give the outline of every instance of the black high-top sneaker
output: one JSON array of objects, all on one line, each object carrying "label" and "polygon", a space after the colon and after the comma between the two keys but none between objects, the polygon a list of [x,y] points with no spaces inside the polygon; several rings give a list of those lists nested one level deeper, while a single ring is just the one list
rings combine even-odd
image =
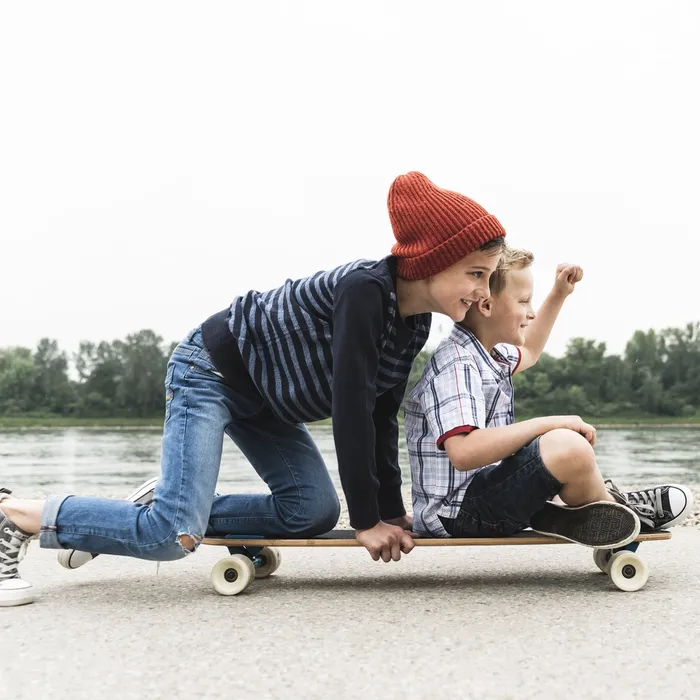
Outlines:
[{"label": "black high-top sneaker", "polygon": [[[65,568],[70,569],[76,569],[91,561],[99,555],[98,553],[93,553],[72,549],[60,551],[57,556],[58,563]],[[150,504],[154,498],[157,477],[148,480],[125,499],[126,500],[146,505]]]},{"label": "black high-top sneaker", "polygon": [[532,529],[542,534],[556,536],[581,545],[603,549],[609,549],[622,547],[631,542],[638,536],[640,529],[640,522],[638,517],[628,506],[617,503],[601,501],[575,507],[557,505],[550,502],[545,504],[544,508],[532,516],[530,523]]},{"label": "black high-top sneaker", "polygon": [[0,607],[18,606],[33,602],[36,597],[31,583],[20,578],[18,570],[19,563],[24,556],[29,542],[34,536],[15,525],[2,511],[1,504],[12,493],[8,489],[0,488]]},{"label": "black high-top sneaker", "polygon": [[624,503],[638,514],[643,531],[651,531],[669,528],[678,525],[690,514],[693,504],[693,495],[689,488],[676,484],[665,484],[638,491],[623,492],[610,480],[605,481],[609,491],[619,502]]}]

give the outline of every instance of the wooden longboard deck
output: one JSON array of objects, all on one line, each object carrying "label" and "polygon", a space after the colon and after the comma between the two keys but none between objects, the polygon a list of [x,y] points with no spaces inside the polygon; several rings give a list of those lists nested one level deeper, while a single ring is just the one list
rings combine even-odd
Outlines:
[{"label": "wooden longboard deck", "polygon": [[[310,539],[270,539],[251,537],[244,537],[204,538],[202,544],[218,546],[237,547],[353,547],[363,546],[355,539],[355,530],[334,530],[326,534]],[[523,531],[513,536],[498,538],[418,538],[414,540],[416,546],[484,546],[570,544],[567,540],[538,534],[531,531]],[[667,531],[640,534],[634,542],[667,540],[671,538],[671,533]]]}]

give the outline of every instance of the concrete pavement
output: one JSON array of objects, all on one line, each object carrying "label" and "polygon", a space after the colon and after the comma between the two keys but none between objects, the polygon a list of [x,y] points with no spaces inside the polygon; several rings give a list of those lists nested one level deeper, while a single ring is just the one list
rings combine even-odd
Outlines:
[{"label": "concrete pavement", "polygon": [[14,700],[144,698],[385,698],[478,698],[482,700],[545,698],[565,694],[573,698],[699,698],[697,652],[700,647],[700,529],[680,528],[670,542],[648,543],[640,548],[652,571],[647,587],[638,593],[621,593],[594,567],[590,551],[576,546],[436,548],[419,548],[398,564],[374,563],[361,549],[284,549],[281,569],[272,578],[256,582],[240,597],[220,597],[209,586],[209,568],[226,550],[205,546],[187,560],[160,565],[129,559],[102,557],[74,573],[57,566],[54,553],[33,544],[21,570],[41,591],[40,601],[22,608],[0,609],[1,697]]}]

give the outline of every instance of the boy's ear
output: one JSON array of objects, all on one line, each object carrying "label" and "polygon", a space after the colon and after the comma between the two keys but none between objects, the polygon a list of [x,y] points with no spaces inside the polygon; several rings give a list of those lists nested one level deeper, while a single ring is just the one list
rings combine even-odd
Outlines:
[{"label": "boy's ear", "polygon": [[485,317],[490,317],[492,312],[492,301],[490,297],[485,299],[481,299],[478,301],[476,306],[479,312]]}]

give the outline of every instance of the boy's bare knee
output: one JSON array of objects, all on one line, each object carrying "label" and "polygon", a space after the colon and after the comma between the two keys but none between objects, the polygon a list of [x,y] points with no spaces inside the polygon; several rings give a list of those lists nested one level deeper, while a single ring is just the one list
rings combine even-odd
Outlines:
[{"label": "boy's bare knee", "polygon": [[596,469],[596,463],[593,448],[583,436],[569,429],[557,429],[544,434],[540,439],[540,455],[546,467],[561,481],[566,482],[573,476],[581,476]]},{"label": "boy's bare knee", "polygon": [[181,547],[189,552],[194,552],[196,548],[201,540],[201,538],[197,538],[191,535],[185,534],[180,534],[178,537],[178,541]]}]

